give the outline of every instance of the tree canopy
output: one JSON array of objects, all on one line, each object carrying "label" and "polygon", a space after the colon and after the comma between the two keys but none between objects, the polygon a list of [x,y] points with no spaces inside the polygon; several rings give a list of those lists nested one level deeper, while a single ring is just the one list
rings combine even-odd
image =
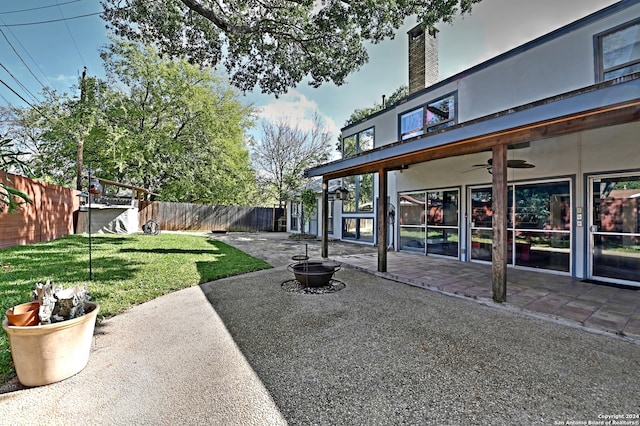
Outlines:
[{"label": "tree canopy", "polygon": [[394,91],[385,102],[384,105],[375,102],[373,106],[356,109],[345,122],[344,126],[348,126],[357,122],[383,109],[388,106],[392,106],[398,102],[409,96],[409,89],[407,85],[403,85]]},{"label": "tree canopy", "polygon": [[84,163],[92,166],[97,176],[151,189],[165,201],[191,201],[196,199],[211,204],[245,204],[247,195],[255,190],[255,176],[250,166],[248,148],[245,141],[245,131],[253,125],[255,110],[241,103],[237,91],[229,86],[227,81],[185,61],[161,57],[155,48],[115,39],[101,52],[108,80],[87,78],[80,81],[80,97],[72,97],[48,91],[44,101],[35,108],[24,112],[23,124],[31,138],[32,150],[36,153],[33,163],[35,175],[50,178],[57,183],[69,185],[73,180],[79,146],[83,147]]},{"label": "tree canopy", "polygon": [[415,16],[426,28],[440,21],[450,22],[457,13],[468,13],[479,0],[372,0],[368,1],[328,0],[235,0],[221,2],[212,0],[103,0],[103,17],[114,32],[131,40],[156,44],[163,53],[205,66],[223,65],[231,77],[232,84],[243,91],[260,87],[263,93],[283,94],[307,77],[311,86],[316,87],[329,81],[341,86],[347,77],[368,61],[365,42],[377,43],[394,36],[407,17]]}]

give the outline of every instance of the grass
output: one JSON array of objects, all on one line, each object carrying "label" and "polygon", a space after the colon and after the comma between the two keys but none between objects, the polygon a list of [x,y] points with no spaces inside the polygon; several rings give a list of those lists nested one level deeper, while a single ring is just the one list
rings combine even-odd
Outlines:
[{"label": "grass", "polygon": [[[91,262],[94,280],[89,280],[89,240],[87,235],[73,235],[50,242],[0,249],[0,263],[11,265],[6,269],[0,270],[0,307],[3,318],[5,311],[15,305],[28,301],[36,283],[49,280],[66,288],[77,285],[87,285],[93,302],[97,302],[101,308],[99,320],[116,315],[136,305],[177,290],[221,278],[258,270],[270,268],[268,264],[224,243],[195,235],[162,233],[156,236],[139,234],[129,235],[92,235]],[[5,331],[0,334],[0,383],[4,383],[15,374],[11,360],[11,354]]]}]

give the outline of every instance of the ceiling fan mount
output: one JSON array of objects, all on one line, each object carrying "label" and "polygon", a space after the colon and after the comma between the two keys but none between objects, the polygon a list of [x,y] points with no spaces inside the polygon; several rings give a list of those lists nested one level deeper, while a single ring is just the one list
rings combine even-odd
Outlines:
[{"label": "ceiling fan mount", "polygon": [[[536,166],[530,163],[525,160],[515,159],[507,160],[507,168],[522,169],[534,168]],[[478,164],[472,165],[473,169],[469,170],[470,171],[485,168],[490,174],[493,167],[492,160],[490,157],[485,164]]]}]

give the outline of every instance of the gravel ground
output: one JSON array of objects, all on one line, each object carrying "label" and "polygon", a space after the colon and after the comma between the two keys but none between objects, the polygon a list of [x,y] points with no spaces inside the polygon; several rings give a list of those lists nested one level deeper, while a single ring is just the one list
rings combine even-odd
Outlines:
[{"label": "gravel ground", "polygon": [[459,424],[500,425],[559,424],[572,421],[598,421],[605,415],[640,415],[640,346],[614,337],[600,335],[520,315],[503,309],[415,288],[344,268],[335,275],[347,288],[332,294],[314,295],[285,292],[278,285],[289,277],[281,271],[270,271],[252,279],[221,280],[204,286],[204,291],[253,368],[290,424],[337,425]]},{"label": "gravel ground", "polygon": [[502,308],[412,287],[346,268],[335,274],[347,287],[331,294],[302,294],[283,290],[280,285],[292,275],[283,267],[225,279],[172,293],[134,308],[102,323],[96,330],[95,344],[87,368],[63,382],[37,388],[14,390],[0,394],[0,425],[67,424],[115,425],[203,425],[494,425],[585,424],[613,415],[638,415],[640,411],[640,345],[612,336],[601,335],[526,316]]}]

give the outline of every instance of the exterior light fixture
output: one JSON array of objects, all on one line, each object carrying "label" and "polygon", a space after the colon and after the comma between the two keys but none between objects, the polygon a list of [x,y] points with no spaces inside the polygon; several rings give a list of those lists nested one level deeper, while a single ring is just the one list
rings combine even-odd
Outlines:
[{"label": "exterior light fixture", "polygon": [[336,189],[335,193],[336,199],[341,200],[347,200],[349,196],[349,191],[346,189],[341,187],[341,188]]}]

